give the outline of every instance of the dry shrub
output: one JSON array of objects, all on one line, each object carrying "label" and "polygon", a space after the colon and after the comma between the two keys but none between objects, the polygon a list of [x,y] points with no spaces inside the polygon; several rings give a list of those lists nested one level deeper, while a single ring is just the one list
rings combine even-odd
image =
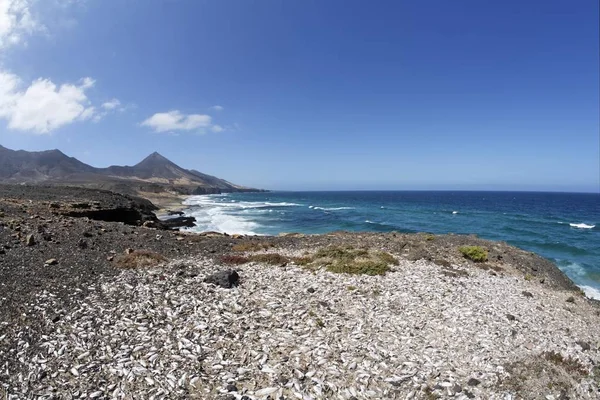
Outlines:
[{"label": "dry shrub", "polygon": [[280,265],[285,264],[290,261],[288,258],[276,253],[268,253],[266,254],[256,254],[249,257],[250,261],[254,261],[259,263],[263,263],[271,265]]},{"label": "dry shrub", "polygon": [[305,266],[311,263],[313,260],[312,258],[307,256],[302,256],[304,257],[295,257],[291,258],[291,261],[295,264],[301,266]]},{"label": "dry shrub", "polygon": [[250,259],[247,257],[236,255],[228,254],[230,255],[225,255],[221,257],[220,256],[220,261],[222,264],[231,265],[239,265],[244,264],[250,262]]},{"label": "dry shrub", "polygon": [[165,257],[155,252],[150,251],[146,250],[136,250],[131,253],[123,255],[117,257],[115,263],[118,267],[128,269],[153,267],[158,265],[167,261]]}]

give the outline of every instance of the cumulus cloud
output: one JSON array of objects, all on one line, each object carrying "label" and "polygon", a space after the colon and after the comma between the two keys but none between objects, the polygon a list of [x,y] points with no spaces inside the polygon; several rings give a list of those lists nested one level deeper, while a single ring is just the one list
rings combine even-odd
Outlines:
[{"label": "cumulus cloud", "polygon": [[0,70],[0,118],[7,120],[9,129],[32,132],[38,134],[47,134],[58,128],[76,121],[89,120],[97,114],[86,94],[86,90],[94,86],[95,82],[90,78],[84,78],[76,84],[67,83],[58,86],[50,80],[41,78],[34,81],[28,86],[22,89],[22,83],[18,76]]},{"label": "cumulus cloud", "polygon": [[36,31],[43,30],[43,26],[33,18],[31,11],[31,0],[0,0],[0,49],[5,48],[11,45],[22,43],[26,35],[31,34]]},{"label": "cumulus cloud", "polygon": [[148,127],[159,133],[165,132],[184,131],[192,131],[205,132],[206,130],[210,130],[214,132],[219,132],[224,129],[218,125],[213,125],[211,116],[203,114],[184,114],[177,110],[173,110],[168,112],[156,113],[141,123],[142,126]]},{"label": "cumulus cloud", "polygon": [[225,108],[219,105],[216,105],[208,108],[211,110],[218,111],[223,111],[224,109]]}]

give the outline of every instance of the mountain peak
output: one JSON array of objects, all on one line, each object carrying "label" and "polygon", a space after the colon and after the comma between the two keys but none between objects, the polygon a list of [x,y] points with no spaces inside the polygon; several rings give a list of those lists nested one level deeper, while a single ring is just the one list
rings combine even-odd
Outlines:
[{"label": "mountain peak", "polygon": [[167,163],[172,164],[172,162],[165,157],[163,156],[159,153],[155,151],[145,158],[140,162],[136,165],[139,166],[149,164],[162,164]]}]

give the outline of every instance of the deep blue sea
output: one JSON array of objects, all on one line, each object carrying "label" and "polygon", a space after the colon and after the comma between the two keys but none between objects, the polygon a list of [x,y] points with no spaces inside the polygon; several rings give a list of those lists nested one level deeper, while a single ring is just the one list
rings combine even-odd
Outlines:
[{"label": "deep blue sea", "polygon": [[390,231],[471,234],[487,239],[505,241],[520,248],[535,252],[554,262],[591,297],[600,298],[600,194],[509,192],[395,191],[357,191],[353,192],[279,192],[192,196],[184,203],[190,207],[185,214],[196,217],[198,226],[192,230],[248,234],[273,235],[283,232],[322,233],[340,230],[386,232]]}]

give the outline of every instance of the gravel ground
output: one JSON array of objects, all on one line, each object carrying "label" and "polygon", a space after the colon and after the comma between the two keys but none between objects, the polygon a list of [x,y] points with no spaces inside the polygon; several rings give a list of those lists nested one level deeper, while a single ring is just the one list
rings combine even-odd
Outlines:
[{"label": "gravel ground", "polygon": [[[9,392],[40,398],[136,398],[261,399],[301,399],[510,398],[599,398],[597,367],[600,357],[597,329],[600,323],[597,309],[580,296],[569,302],[570,294],[507,276],[494,276],[480,269],[454,268],[469,275],[447,276],[443,268],[429,261],[403,261],[385,276],[356,276],[320,271],[312,272],[293,265],[280,267],[251,263],[238,267],[242,285],[228,290],[202,282],[207,274],[225,268],[213,259],[193,258],[173,262],[161,268],[125,271],[115,277],[106,277],[88,288],[90,294],[73,310],[54,323],[50,312],[44,322],[53,327],[52,332],[33,344],[18,332],[18,346],[10,352],[22,365],[22,373],[11,377]],[[36,297],[35,306],[42,314],[54,304],[52,293],[43,290]],[[561,360],[547,361],[549,353]]]}]

